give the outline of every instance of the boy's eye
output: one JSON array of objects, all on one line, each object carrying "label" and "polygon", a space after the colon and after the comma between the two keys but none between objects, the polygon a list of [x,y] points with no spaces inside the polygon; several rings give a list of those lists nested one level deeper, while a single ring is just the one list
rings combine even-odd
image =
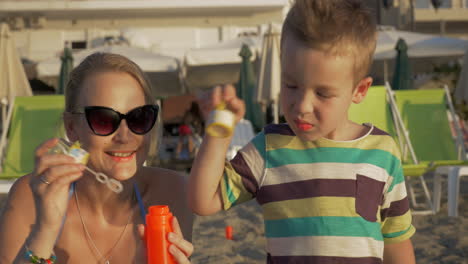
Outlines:
[{"label": "boy's eye", "polygon": [[317,91],[319,92],[315,93],[320,97],[324,98],[328,98],[332,97],[332,96],[324,92]]}]

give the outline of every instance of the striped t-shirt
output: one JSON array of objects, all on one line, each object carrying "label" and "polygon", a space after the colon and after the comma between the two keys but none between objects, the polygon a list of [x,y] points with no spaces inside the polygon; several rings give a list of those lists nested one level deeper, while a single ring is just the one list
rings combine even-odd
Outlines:
[{"label": "striped t-shirt", "polygon": [[350,141],[335,141],[324,138],[313,141],[301,141],[286,124],[268,126],[237,154],[235,158],[226,164],[221,186],[224,209],[255,198],[263,210],[268,258],[267,263],[373,264],[382,263],[384,243],[393,243],[407,240],[414,234],[415,230],[411,223],[411,218],[398,147],[390,135],[372,126],[366,136]]}]

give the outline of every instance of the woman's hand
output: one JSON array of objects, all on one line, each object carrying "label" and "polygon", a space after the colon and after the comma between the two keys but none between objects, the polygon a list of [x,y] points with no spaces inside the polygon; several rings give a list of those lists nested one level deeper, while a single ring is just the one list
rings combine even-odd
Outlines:
[{"label": "woman's hand", "polygon": [[234,113],[236,123],[240,121],[244,117],[245,113],[245,105],[243,100],[239,99],[236,95],[236,90],[234,86],[228,84],[226,85],[219,85],[207,91],[200,93],[197,97],[197,101],[206,121],[210,113],[210,112],[214,110],[216,106],[222,102],[225,102],[227,109]]},{"label": "woman's hand", "polygon": [[184,239],[180,226],[176,217],[173,216],[172,225],[174,232],[169,233],[168,238],[169,242],[173,244],[169,248],[170,253],[175,257],[176,261],[180,264],[185,264],[190,262],[188,258],[192,255],[194,248],[192,244]]},{"label": "woman's hand", "polygon": [[[172,227],[174,231],[168,234],[168,239],[171,244],[169,247],[169,251],[174,257],[178,264],[190,264],[189,258],[192,254],[194,249],[192,243],[184,239],[180,226],[176,217],[174,215],[172,222]],[[141,239],[145,242],[145,227],[141,223],[138,227],[138,231]],[[145,254],[142,254],[146,256],[146,244],[145,247]]]},{"label": "woman's hand", "polygon": [[46,227],[58,232],[67,210],[70,184],[78,179],[82,176],[85,166],[81,164],[77,164],[73,158],[64,154],[49,154],[48,151],[58,143],[58,139],[56,138],[45,142],[36,149],[35,156],[35,166],[30,183],[31,188],[33,192],[37,214],[36,223],[38,228]]}]

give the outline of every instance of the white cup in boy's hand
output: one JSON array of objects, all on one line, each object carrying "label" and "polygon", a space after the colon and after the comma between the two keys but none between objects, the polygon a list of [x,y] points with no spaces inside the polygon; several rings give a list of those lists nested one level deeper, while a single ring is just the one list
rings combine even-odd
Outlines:
[{"label": "white cup in boy's hand", "polygon": [[[243,101],[237,97],[235,88],[231,85],[220,85],[203,93],[198,96],[198,102],[205,118],[207,121],[207,133],[214,136],[221,137],[226,137],[232,134],[232,130],[235,125],[245,115],[245,105]],[[223,105],[222,109],[220,109],[220,105]]]}]

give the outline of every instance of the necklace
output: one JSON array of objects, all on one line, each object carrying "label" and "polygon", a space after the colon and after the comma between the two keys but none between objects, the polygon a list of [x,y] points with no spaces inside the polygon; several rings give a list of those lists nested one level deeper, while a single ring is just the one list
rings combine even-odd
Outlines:
[{"label": "necklace", "polygon": [[[78,200],[78,198],[77,189],[75,185],[75,191],[74,189],[76,203],[80,219],[84,230],[88,240],[92,243],[91,244],[96,252],[99,256],[98,262],[102,260],[103,259],[105,260],[104,264],[110,264],[111,254],[113,250],[117,245],[123,236],[126,230],[131,218],[133,214],[134,213],[130,213],[126,224],[124,228],[119,237],[115,243],[105,256],[101,253],[95,244],[86,226],[82,216]],[[106,257],[109,256],[108,258]]]}]

